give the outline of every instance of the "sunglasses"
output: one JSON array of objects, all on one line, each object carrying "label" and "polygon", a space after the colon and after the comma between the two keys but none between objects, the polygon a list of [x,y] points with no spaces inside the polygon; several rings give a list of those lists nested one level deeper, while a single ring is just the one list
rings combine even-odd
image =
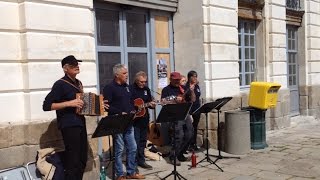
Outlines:
[{"label": "sunglasses", "polygon": [[69,64],[67,65],[71,68],[75,68],[79,66],[79,64]]}]

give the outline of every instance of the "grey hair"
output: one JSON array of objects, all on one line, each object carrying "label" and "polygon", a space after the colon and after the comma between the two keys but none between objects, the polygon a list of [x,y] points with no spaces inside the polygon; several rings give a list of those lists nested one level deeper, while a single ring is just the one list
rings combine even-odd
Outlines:
[{"label": "grey hair", "polygon": [[118,74],[120,74],[118,73],[122,70],[120,69],[127,69],[127,67],[123,64],[116,64],[113,68],[113,72],[114,76]]},{"label": "grey hair", "polygon": [[136,73],[135,76],[135,81],[137,81],[140,76],[145,77],[143,78],[147,78],[147,74],[143,71],[140,71]]}]

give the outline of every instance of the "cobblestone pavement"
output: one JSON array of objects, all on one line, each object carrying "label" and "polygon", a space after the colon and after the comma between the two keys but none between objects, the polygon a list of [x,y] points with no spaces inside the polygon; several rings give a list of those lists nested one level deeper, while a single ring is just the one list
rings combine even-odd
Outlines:
[{"label": "cobblestone pavement", "polygon": [[[242,155],[240,159],[230,158],[232,159],[221,159],[216,162],[225,172],[222,172],[214,165],[204,162],[200,164],[195,168],[189,169],[190,162],[183,162],[181,166],[177,167],[177,171],[188,180],[207,180],[211,179],[220,180],[283,180],[287,179],[294,180],[320,179],[320,121],[309,117],[298,117],[292,119],[292,124],[290,128],[267,132],[267,142],[269,146],[267,148],[260,150],[251,150],[247,155]],[[164,160],[159,161],[148,161],[148,163],[154,167],[153,170],[146,170],[140,169],[140,173],[146,175],[146,179],[160,179],[172,172],[173,166]],[[198,154],[197,160],[203,159],[205,151],[196,153]],[[217,151],[213,149],[210,149],[208,154],[217,155]],[[168,180],[175,179],[171,175]],[[215,156],[210,158],[215,161]],[[222,153],[224,155],[231,155]]]}]

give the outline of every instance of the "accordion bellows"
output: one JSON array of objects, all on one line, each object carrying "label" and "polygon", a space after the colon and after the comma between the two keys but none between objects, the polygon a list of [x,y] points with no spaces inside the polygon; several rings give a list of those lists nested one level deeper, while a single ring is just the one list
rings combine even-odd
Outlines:
[{"label": "accordion bellows", "polygon": [[84,104],[82,108],[77,108],[77,113],[81,115],[92,116],[100,116],[104,114],[104,109],[103,96],[101,95],[97,95],[94,93],[88,92],[90,93],[77,93],[76,96],[77,98],[82,100],[84,103]]}]

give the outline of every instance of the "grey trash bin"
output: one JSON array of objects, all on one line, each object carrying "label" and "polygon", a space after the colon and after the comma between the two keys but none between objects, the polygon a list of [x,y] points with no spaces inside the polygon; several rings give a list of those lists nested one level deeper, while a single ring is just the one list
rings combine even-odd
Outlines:
[{"label": "grey trash bin", "polygon": [[230,111],[225,113],[225,152],[232,154],[245,154],[249,152],[250,150],[250,113],[247,111],[242,110],[238,110],[236,111]]}]

